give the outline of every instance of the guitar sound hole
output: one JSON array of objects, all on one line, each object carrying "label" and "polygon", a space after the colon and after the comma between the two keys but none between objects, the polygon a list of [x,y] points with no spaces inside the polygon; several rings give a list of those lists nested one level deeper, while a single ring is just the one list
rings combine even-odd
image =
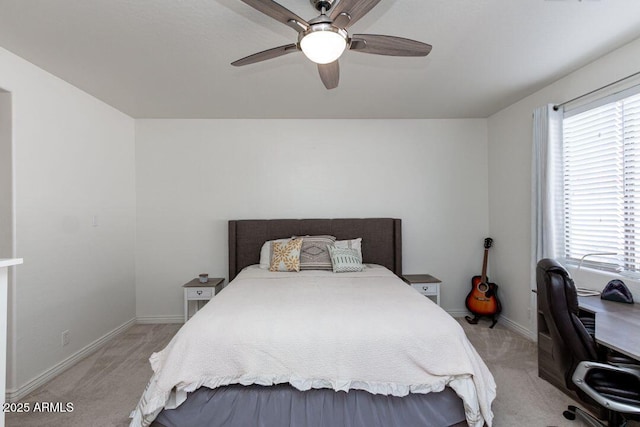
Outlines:
[{"label": "guitar sound hole", "polygon": [[484,293],[485,292],[489,289],[488,285],[484,283],[480,283],[479,285],[478,283],[478,289],[479,291]]}]

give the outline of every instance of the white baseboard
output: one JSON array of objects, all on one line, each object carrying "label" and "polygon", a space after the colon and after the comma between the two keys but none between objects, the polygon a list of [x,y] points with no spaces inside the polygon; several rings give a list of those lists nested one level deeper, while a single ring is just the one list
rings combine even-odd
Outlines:
[{"label": "white baseboard", "polygon": [[124,332],[136,323],[136,319],[133,318],[104,335],[52,367],[42,373],[16,389],[10,390],[6,390],[6,401],[11,402],[15,402],[24,397],[37,388],[49,381],[81,360],[97,350],[111,340]]},{"label": "white baseboard", "polygon": [[499,321],[507,328],[519,334],[532,341],[536,341],[536,337],[534,333],[533,333],[528,329],[506,317],[500,316]]},{"label": "white baseboard", "polygon": [[135,319],[137,324],[157,324],[178,323],[184,323],[184,315],[168,315],[166,316],[139,316]]},{"label": "white baseboard", "polygon": [[[498,318],[498,323],[502,324],[508,329],[521,335],[530,340],[535,341],[536,339],[535,335],[528,329],[506,317],[500,315]],[[467,310],[446,310],[452,317],[456,318],[460,318],[466,316],[470,314]]]}]

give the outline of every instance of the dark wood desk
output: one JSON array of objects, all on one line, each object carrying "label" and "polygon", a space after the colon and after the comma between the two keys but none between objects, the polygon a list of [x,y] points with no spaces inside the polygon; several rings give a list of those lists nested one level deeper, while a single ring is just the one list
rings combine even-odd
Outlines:
[{"label": "dark wood desk", "polygon": [[[581,311],[595,314],[595,339],[599,344],[608,347],[635,359],[640,360],[640,312],[640,304],[627,304],[601,300],[599,296],[579,297],[579,304]],[[540,307],[538,313],[538,375],[575,399],[575,394],[566,388],[564,373],[559,371],[555,360],[554,353],[560,350],[554,348],[546,318]]]},{"label": "dark wood desk", "polygon": [[598,343],[640,361],[640,335],[638,332],[640,329],[640,304],[626,304],[603,300],[598,296],[592,296],[590,297],[579,297],[579,306],[581,310],[595,314],[595,338]]}]

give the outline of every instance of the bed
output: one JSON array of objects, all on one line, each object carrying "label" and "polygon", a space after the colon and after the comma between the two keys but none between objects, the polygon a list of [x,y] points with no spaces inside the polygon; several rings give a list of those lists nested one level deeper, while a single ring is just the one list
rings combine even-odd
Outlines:
[{"label": "bed", "polygon": [[[392,218],[362,219],[258,220],[229,221],[229,285],[186,323],[165,349],[150,358],[154,373],[132,417],[131,426],[265,426],[282,425],[318,427],[342,425],[356,426],[490,426],[492,420],[491,403],[495,396],[495,384],[492,376],[456,321],[427,298],[423,297],[399,279],[402,272],[402,245],[401,220]],[[334,273],[329,271],[271,272],[259,268],[261,246],[267,241],[285,237],[330,235],[342,240],[361,238],[364,271],[357,273]]]}]

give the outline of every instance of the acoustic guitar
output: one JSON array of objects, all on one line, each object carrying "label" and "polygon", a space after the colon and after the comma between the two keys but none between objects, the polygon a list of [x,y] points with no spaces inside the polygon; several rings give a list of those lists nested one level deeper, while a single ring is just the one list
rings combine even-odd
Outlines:
[{"label": "acoustic guitar", "polygon": [[494,283],[489,282],[487,275],[488,252],[494,242],[491,238],[484,239],[484,254],[482,272],[482,276],[474,276],[471,281],[471,290],[466,298],[465,304],[467,308],[475,317],[467,316],[464,318],[471,324],[477,324],[479,319],[483,316],[487,316],[491,317],[492,323],[490,328],[493,328],[497,322],[497,317],[501,311],[501,303],[497,296],[498,286]]}]

